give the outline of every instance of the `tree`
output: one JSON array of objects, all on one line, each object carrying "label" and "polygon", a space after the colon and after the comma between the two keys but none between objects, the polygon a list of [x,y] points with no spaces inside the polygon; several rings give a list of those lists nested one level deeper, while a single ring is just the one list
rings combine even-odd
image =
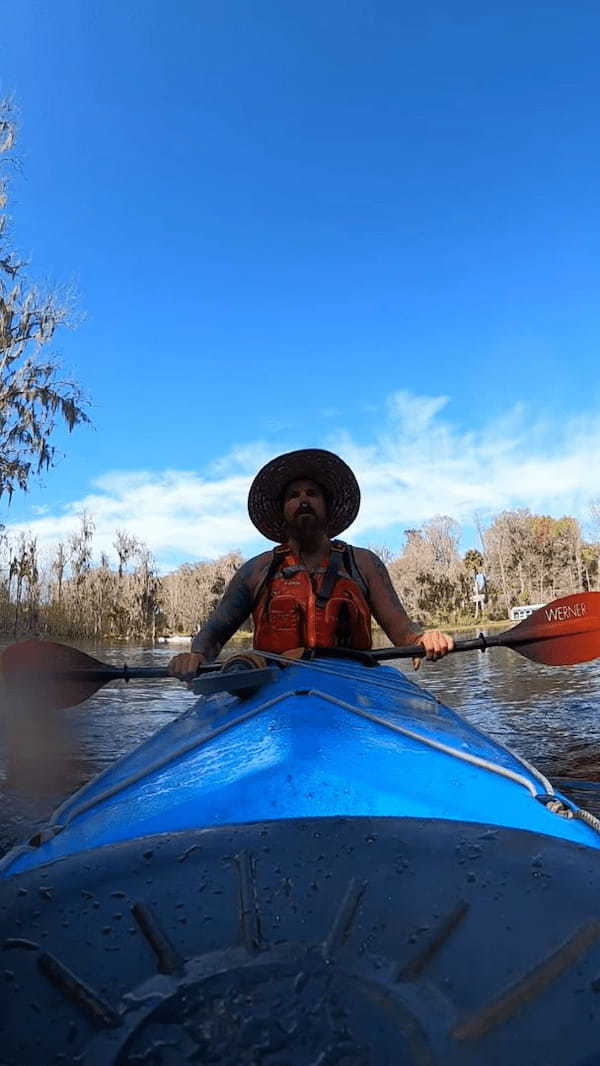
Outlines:
[{"label": "tree", "polygon": [[507,617],[511,607],[516,604],[532,602],[534,580],[541,564],[541,560],[537,553],[537,543],[534,525],[537,520],[527,508],[511,511],[504,511],[496,515],[484,535],[487,565],[486,576],[490,577],[492,585],[502,590],[503,611]]},{"label": "tree", "polygon": [[471,549],[473,548],[467,550],[463,558],[463,561],[466,571],[475,575],[483,571],[484,565],[483,554],[477,549]]},{"label": "tree", "polygon": [[136,538],[125,530],[117,529],[113,545],[117,553],[119,561],[118,576],[121,583],[127,564],[131,557],[135,555],[138,550],[139,546]]},{"label": "tree", "polygon": [[81,392],[77,385],[62,378],[60,368],[52,355],[42,357],[41,353],[51,341],[58,327],[68,323],[70,308],[57,292],[45,292],[27,282],[22,274],[25,265],[8,246],[8,216],[6,212],[8,183],[6,171],[10,163],[16,135],[14,112],[10,101],[4,98],[0,103],[0,160],[5,166],[0,175],[0,494],[12,495],[16,488],[26,490],[32,476],[53,465],[57,453],[50,441],[57,421],[62,419],[70,431],[78,424],[90,421],[83,408]]},{"label": "tree", "polygon": [[39,574],[37,556],[37,544],[35,538],[28,538],[23,532],[20,536],[18,552],[12,557],[9,570],[9,583],[14,578],[15,583],[14,602],[14,613],[13,636],[18,633],[21,619],[21,610],[24,600],[27,607],[29,629],[33,628],[36,614]]},{"label": "tree", "polygon": [[424,524],[422,528],[405,530],[406,540],[402,554],[389,565],[390,574],[395,587],[409,613],[430,620],[437,618],[446,621],[456,617],[469,602],[470,586],[464,565],[458,552],[460,526],[449,516],[437,515]]},{"label": "tree", "polygon": [[597,586],[600,590],[600,497],[593,499],[590,504],[590,508],[593,527],[596,539],[597,551]]},{"label": "tree", "polygon": [[369,550],[373,551],[386,566],[387,568],[394,558],[394,554],[391,548],[384,544],[376,545],[378,544],[369,544]]},{"label": "tree", "polygon": [[598,560],[599,548],[597,544],[584,542],[582,544],[582,565],[583,575],[582,586],[585,591],[591,591],[598,588]]}]

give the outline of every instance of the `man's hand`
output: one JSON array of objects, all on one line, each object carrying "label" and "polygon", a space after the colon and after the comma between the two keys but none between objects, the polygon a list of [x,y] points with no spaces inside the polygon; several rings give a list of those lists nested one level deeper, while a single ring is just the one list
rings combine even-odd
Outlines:
[{"label": "man's hand", "polygon": [[198,653],[181,653],[172,658],[169,663],[167,668],[170,675],[176,677],[182,681],[188,682],[193,680],[197,674],[199,668],[205,661],[205,655]]},{"label": "man's hand", "polygon": [[[425,649],[427,659],[434,661],[443,657],[454,648],[454,641],[451,636],[438,630],[426,630],[420,637],[416,638],[415,643],[421,644]],[[415,658],[413,661],[413,666],[415,670],[419,669],[421,662],[421,658]]]}]

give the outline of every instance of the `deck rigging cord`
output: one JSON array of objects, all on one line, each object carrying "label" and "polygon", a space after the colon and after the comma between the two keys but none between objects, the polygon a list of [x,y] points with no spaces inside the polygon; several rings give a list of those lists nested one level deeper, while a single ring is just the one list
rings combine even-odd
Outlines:
[{"label": "deck rigging cord", "polygon": [[[596,832],[600,834],[600,819],[590,812],[572,803],[566,798],[558,797],[549,779],[523,756],[504,745],[504,749],[528,771],[544,788],[544,793],[538,793],[524,776],[489,760],[468,754],[452,746],[391,722],[363,708],[359,708],[319,690],[311,689],[310,694],[343,707],[361,716],[452,756],[516,781],[526,787],[534,797],[552,812],[568,819],[572,818],[581,820]],[[348,680],[348,674],[338,668],[326,666],[302,658],[294,659],[275,653],[261,651],[254,654],[288,667],[292,664]],[[374,679],[352,676],[353,681],[366,683],[394,691],[394,686]],[[469,727],[485,740],[490,738],[469,722]],[[427,698],[436,704],[441,702],[427,692]]]}]

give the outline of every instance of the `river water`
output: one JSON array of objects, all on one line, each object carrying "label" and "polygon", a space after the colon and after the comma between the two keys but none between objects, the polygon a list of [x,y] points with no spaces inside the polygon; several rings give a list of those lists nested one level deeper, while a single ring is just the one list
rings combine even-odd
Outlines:
[{"label": "river water", "polygon": [[[484,653],[474,652],[454,655],[436,664],[424,663],[416,678],[426,688],[481,729],[536,764],[549,778],[600,780],[600,661],[562,668],[538,666],[507,649],[497,648]],[[37,725],[35,745],[29,732],[3,715],[0,727],[0,852],[31,835],[65,797],[189,707],[195,697],[186,687],[174,680],[112,682],[79,707],[48,715]],[[187,646],[170,644],[151,647],[137,646],[79,645],[102,661],[116,664],[165,666],[171,656]],[[600,790],[562,784],[570,796],[600,815]],[[396,664],[414,677],[410,664],[403,662]]]}]

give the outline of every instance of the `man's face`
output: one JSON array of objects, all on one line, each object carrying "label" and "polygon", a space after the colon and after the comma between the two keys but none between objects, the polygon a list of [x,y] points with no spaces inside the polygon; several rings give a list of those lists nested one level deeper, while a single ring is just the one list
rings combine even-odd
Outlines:
[{"label": "man's face", "polygon": [[325,530],[327,519],[327,509],[325,497],[321,488],[317,483],[309,479],[298,479],[288,483],[283,496],[283,514],[285,522],[289,530],[301,538],[313,536],[317,532]]}]

